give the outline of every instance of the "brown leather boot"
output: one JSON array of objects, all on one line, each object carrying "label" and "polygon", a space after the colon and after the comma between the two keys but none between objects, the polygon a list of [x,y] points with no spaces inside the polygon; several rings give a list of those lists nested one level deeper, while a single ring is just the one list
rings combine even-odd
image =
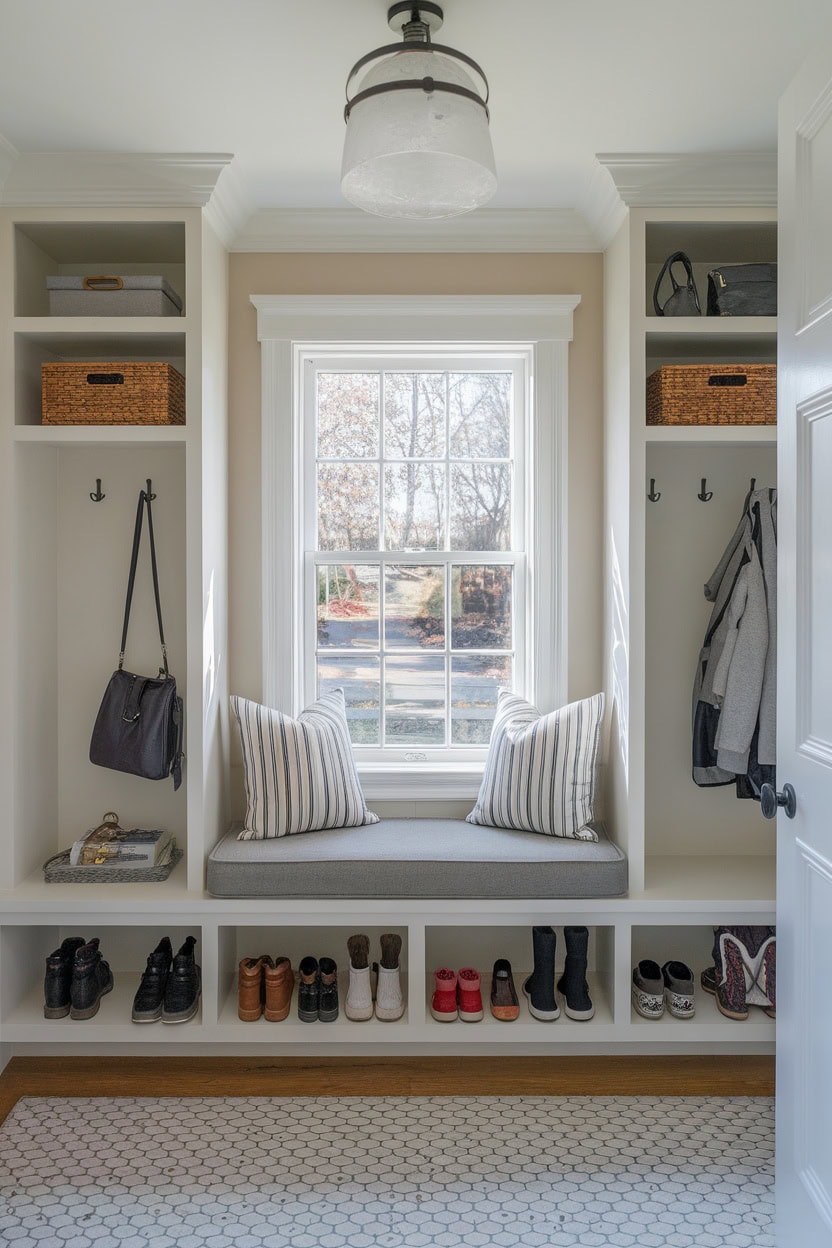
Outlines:
[{"label": "brown leather boot", "polygon": [[265,1018],[269,1021],[283,1021],[289,1014],[294,987],[294,976],[289,958],[279,957],[272,963],[270,958],[268,963],[264,968],[265,994]]},{"label": "brown leather boot", "polygon": [[274,964],[268,954],[257,958],[243,958],[239,965],[238,992],[238,1017],[243,1021],[256,1021],[262,1016],[265,993],[263,978],[265,968]]}]

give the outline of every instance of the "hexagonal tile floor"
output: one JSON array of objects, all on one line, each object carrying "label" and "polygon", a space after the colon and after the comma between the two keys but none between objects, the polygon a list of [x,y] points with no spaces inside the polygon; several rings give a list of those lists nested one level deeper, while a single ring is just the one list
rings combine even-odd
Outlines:
[{"label": "hexagonal tile floor", "polygon": [[773,1244],[773,1102],[767,1099],[495,1098],[22,1099],[0,1130],[0,1243],[9,1248],[403,1248],[609,1246],[620,1248],[771,1248]]}]

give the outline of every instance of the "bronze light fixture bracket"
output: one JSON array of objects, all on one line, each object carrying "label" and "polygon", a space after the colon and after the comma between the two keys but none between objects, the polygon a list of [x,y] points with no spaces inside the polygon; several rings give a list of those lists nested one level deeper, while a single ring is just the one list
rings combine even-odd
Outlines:
[{"label": "bronze light fixture bracket", "polygon": [[[431,42],[431,31],[440,27],[445,19],[440,5],[423,0],[418,5],[406,0],[390,6],[387,16],[389,26],[403,34],[403,42],[379,47],[359,59],[352,68],[347,78],[344,118],[348,123],[352,107],[365,99],[393,91],[421,89],[427,94],[442,91],[470,99],[480,106],[489,120],[489,86],[485,73],[476,61],[456,49]],[[425,52],[436,52],[460,61],[475,72],[482,84],[482,93],[457,84],[426,76],[420,79],[397,80],[369,87],[350,97],[350,87],[357,74],[369,63],[400,52],[405,48],[418,48]]]}]

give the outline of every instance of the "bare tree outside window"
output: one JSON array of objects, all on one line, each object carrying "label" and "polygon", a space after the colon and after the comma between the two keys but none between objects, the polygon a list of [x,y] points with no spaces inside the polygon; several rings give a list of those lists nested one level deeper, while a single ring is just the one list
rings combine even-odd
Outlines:
[{"label": "bare tree outside window", "polygon": [[318,689],[344,688],[352,740],[357,745],[450,747],[487,744],[499,689],[512,686],[516,640],[514,626],[516,584],[512,556],[514,374],[507,370],[375,369],[319,370],[316,387],[316,510],[317,526],[315,588]]}]

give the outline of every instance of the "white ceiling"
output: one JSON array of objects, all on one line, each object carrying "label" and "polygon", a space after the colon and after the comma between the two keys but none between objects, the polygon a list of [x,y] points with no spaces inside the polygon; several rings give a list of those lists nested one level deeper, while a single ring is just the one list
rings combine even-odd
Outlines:
[{"label": "white ceiling", "polygon": [[[0,132],[18,151],[233,152],[238,179],[252,208],[335,208],[342,205],[339,188],[344,83],[349,68],[363,53],[391,39],[384,0],[31,0],[0,0]],[[491,82],[493,138],[500,184],[492,209],[559,209],[580,207],[596,168],[595,153],[770,151],[775,147],[777,98],[821,31],[832,24],[829,0],[494,0],[445,0],[446,22],[438,40],[462,49],[481,63]]]}]

